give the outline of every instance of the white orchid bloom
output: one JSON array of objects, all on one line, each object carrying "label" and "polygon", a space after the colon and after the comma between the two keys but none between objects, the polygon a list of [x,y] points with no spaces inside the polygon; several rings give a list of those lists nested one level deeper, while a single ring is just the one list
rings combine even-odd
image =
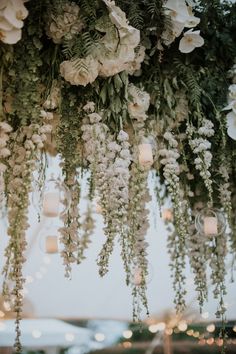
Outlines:
[{"label": "white orchid bloom", "polygon": [[231,112],[229,113],[228,113],[226,117],[227,119],[227,124],[228,128],[227,130],[228,136],[232,138],[234,140],[236,140],[236,113],[232,112]]},{"label": "white orchid bloom", "polygon": [[199,18],[195,16],[194,15],[191,7],[189,7],[187,8],[189,16],[188,17],[185,23],[185,27],[190,28],[196,27],[200,22],[200,18]]},{"label": "white orchid bloom", "polygon": [[233,84],[229,86],[229,102],[232,101],[236,100],[236,84]]},{"label": "white orchid bloom", "polygon": [[21,29],[23,26],[23,20],[28,16],[28,11],[24,5],[25,0],[1,0],[0,3],[0,40],[7,44],[14,44],[18,42],[21,38],[22,32],[21,34]]},{"label": "white orchid bloom", "polygon": [[17,29],[21,29],[23,26],[23,21],[28,15],[28,11],[24,5],[24,1],[20,0],[11,0],[9,1],[8,1],[7,5],[2,11],[2,15],[11,25]]},{"label": "white orchid bloom", "polygon": [[0,10],[0,30],[5,31],[9,31],[13,29],[13,27],[3,16],[2,18],[2,13]]},{"label": "white orchid bloom", "polygon": [[231,110],[235,113],[233,114],[236,114],[236,100],[232,100],[223,110]]},{"label": "white orchid bloom", "polygon": [[189,53],[193,51],[196,47],[200,47],[204,44],[204,40],[200,35],[200,31],[193,31],[191,28],[189,31],[185,32],[179,44],[179,50],[183,53]]},{"label": "white orchid bloom", "polygon": [[0,22],[0,39],[3,43],[10,44],[14,44],[18,42],[21,38],[21,36],[22,34],[20,29],[13,28],[13,29],[8,31],[4,30],[1,29],[1,20]]},{"label": "white orchid bloom", "polygon": [[172,19],[173,20],[181,23],[185,23],[188,20],[189,16],[187,5],[186,6],[185,0],[168,0],[165,5],[165,9],[166,7],[168,9],[167,13]]}]

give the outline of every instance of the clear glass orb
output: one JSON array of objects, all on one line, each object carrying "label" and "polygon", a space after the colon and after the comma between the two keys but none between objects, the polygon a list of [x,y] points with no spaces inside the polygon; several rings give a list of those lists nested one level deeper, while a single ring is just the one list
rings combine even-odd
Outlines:
[{"label": "clear glass orb", "polygon": [[47,223],[42,229],[39,234],[39,247],[41,251],[45,254],[53,255],[56,254],[60,253],[62,249],[62,246],[59,240],[60,240],[59,226],[52,223]]},{"label": "clear glass orb", "polygon": [[206,236],[213,237],[221,234],[225,232],[226,226],[226,220],[224,214],[220,210],[216,209],[204,208],[206,209],[203,209],[196,215],[195,220],[195,225],[196,229],[199,233],[204,235]]},{"label": "clear glass orb", "polygon": [[70,192],[67,186],[58,178],[55,178],[52,174],[50,179],[46,180],[42,189],[35,181],[34,187],[33,198],[33,204],[37,211],[41,213],[46,217],[51,218],[58,217],[64,215],[68,210],[70,206],[71,198]]}]

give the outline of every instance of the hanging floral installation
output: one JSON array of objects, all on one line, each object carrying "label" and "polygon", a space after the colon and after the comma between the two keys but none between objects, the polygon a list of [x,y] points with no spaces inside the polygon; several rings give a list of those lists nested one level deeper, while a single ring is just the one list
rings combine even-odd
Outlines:
[{"label": "hanging floral installation", "polygon": [[[66,277],[71,278],[72,264],[80,264],[84,258],[94,229],[92,201],[103,217],[105,242],[97,258],[99,273],[103,277],[109,270],[109,260],[117,239],[121,248],[121,256],[126,274],[126,281],[133,293],[133,318],[139,321],[143,308],[148,315],[148,303],[146,295],[148,271],[148,244],[145,238],[149,225],[149,202],[151,198],[148,186],[148,175],[161,184],[165,197],[157,198],[162,210],[165,199],[171,199],[172,209],[162,211],[169,228],[168,248],[171,262],[176,310],[181,313],[185,307],[185,265],[188,258],[194,275],[200,308],[204,305],[208,295],[207,269],[210,269],[214,295],[218,302],[217,314],[224,322],[226,309],[224,304],[226,267],[225,260],[228,253],[235,257],[236,245],[236,5],[225,1],[163,0],[74,0],[2,0],[0,4],[0,201],[2,210],[7,210],[9,243],[5,251],[3,294],[16,313],[16,332],[15,351],[21,353],[20,332],[24,278],[21,267],[25,261],[24,252],[27,245],[26,232],[29,226],[28,213],[31,192],[37,189],[39,214],[49,217],[59,217],[63,225],[57,231]],[[46,177],[48,155],[60,157],[63,181],[52,175],[49,182]],[[80,215],[81,180],[85,172],[89,177],[89,205],[84,215]],[[46,238],[47,246],[52,253],[57,247],[52,238]]]}]

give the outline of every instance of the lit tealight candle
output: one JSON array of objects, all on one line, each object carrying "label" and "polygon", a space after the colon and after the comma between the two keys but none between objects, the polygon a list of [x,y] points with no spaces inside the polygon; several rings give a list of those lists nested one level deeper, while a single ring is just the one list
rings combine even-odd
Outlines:
[{"label": "lit tealight candle", "polygon": [[43,215],[47,216],[48,217],[55,217],[59,215],[59,204],[60,202],[59,193],[53,192],[49,192],[44,195],[43,202]]},{"label": "lit tealight candle", "polygon": [[47,236],[45,242],[45,249],[46,253],[51,254],[58,253],[58,240],[57,236]]},{"label": "lit tealight candle", "polygon": [[165,221],[172,221],[173,219],[173,214],[171,209],[164,209],[162,212],[162,219]]},{"label": "lit tealight candle", "polygon": [[216,235],[218,232],[218,227],[217,218],[212,216],[209,216],[204,218],[204,234],[209,236]]},{"label": "lit tealight candle", "polygon": [[96,209],[96,213],[98,214],[102,214],[102,212],[103,210],[101,205],[97,202],[96,204],[96,208],[94,209]]},{"label": "lit tealight candle", "polygon": [[143,144],[141,144],[138,146],[139,150],[139,162],[141,166],[146,167],[151,167],[153,163],[153,159],[152,148],[151,144],[145,143]]}]

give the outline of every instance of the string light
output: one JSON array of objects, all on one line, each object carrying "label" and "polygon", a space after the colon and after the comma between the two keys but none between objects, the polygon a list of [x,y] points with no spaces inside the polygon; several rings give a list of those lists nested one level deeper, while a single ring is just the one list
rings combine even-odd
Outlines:
[{"label": "string light", "polygon": [[168,335],[172,335],[173,333],[173,329],[172,328],[168,328],[165,330],[165,334]]},{"label": "string light", "polygon": [[212,338],[207,339],[206,343],[209,345],[212,345],[214,342],[214,338],[210,337]]},{"label": "string light", "polygon": [[126,342],[123,342],[123,346],[126,350],[127,349],[132,347],[132,343],[128,341],[124,341]]},{"label": "string light", "polygon": [[188,326],[186,322],[185,321],[181,321],[180,323],[179,321],[178,328],[181,332],[185,332],[187,330]]},{"label": "string light", "polygon": [[190,330],[188,330],[187,333],[188,336],[192,336],[194,332],[192,329]]},{"label": "string light", "polygon": [[131,330],[125,330],[123,333],[123,337],[126,339],[130,339],[132,337],[133,333]]},{"label": "string light", "polygon": [[148,328],[151,333],[156,333],[156,332],[165,330],[166,326],[167,325],[163,322],[161,322],[159,323],[150,325]]},{"label": "string light", "polygon": [[96,333],[94,337],[95,337],[95,340],[99,342],[103,342],[105,339],[105,335],[102,333]]},{"label": "string light", "polygon": [[211,324],[207,326],[206,329],[209,333],[213,333],[215,330],[215,325],[213,324]]}]

